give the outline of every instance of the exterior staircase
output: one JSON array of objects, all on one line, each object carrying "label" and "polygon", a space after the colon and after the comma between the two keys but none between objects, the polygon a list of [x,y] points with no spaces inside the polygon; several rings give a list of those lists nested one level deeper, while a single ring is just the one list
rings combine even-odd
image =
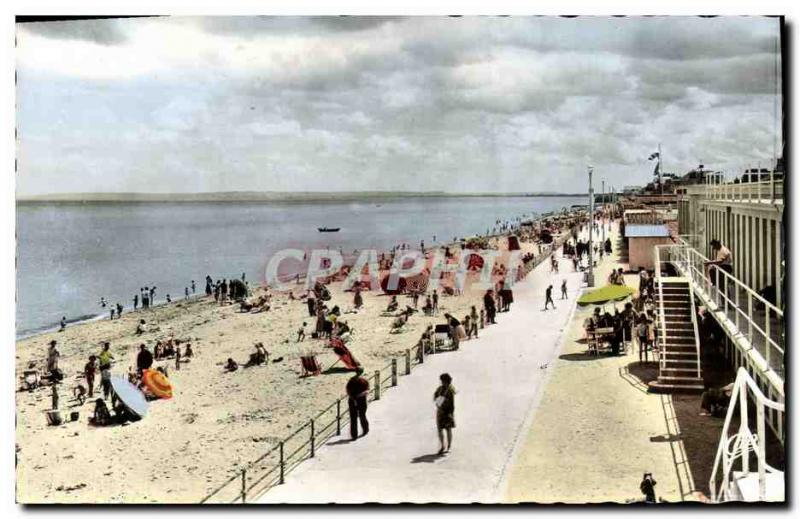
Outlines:
[{"label": "exterior staircase", "polygon": [[694,301],[691,286],[685,278],[660,277],[657,282],[658,298],[658,316],[660,333],[658,338],[659,356],[659,374],[657,380],[650,383],[650,391],[660,393],[693,393],[702,392],[704,388],[699,356],[699,343]]}]

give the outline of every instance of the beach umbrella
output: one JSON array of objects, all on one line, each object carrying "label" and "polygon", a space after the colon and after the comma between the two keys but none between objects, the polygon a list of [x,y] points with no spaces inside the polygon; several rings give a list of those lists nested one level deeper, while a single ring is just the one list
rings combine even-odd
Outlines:
[{"label": "beach umbrella", "polygon": [[143,371],[142,380],[145,386],[151,393],[159,398],[168,399],[173,396],[173,391],[171,383],[163,373],[155,369],[147,369]]},{"label": "beach umbrella", "polygon": [[144,394],[135,386],[126,380],[120,377],[111,376],[111,384],[112,388],[117,397],[131,412],[140,417],[146,416],[148,408],[148,404]]},{"label": "beach umbrella", "polygon": [[634,293],[634,289],[624,285],[615,285],[611,284],[588,292],[582,295],[577,301],[579,305],[583,305],[596,304],[601,305],[611,301],[618,301],[623,300],[630,296]]}]

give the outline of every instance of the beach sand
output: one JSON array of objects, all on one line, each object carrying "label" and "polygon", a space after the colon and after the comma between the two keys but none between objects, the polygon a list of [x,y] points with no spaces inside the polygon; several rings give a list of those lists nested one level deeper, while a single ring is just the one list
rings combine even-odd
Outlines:
[{"label": "beach sand", "polygon": [[[323,341],[309,339],[315,320],[309,317],[305,301],[292,301],[284,295],[275,295],[271,311],[256,314],[238,313],[238,305],[219,306],[210,298],[198,298],[123,315],[122,319],[97,321],[67,327],[65,332],[50,332],[16,342],[16,368],[18,380],[31,359],[44,366],[48,341],[56,338],[61,355],[60,366],[67,378],[60,386],[61,410],[80,410],[80,420],[56,427],[47,426],[44,411],[51,407],[50,387],[16,393],[17,501],[21,503],[195,503],[246,465],[343,394],[349,373],[342,371],[302,379],[299,355],[315,350],[324,370],[338,359]],[[134,366],[139,344],[146,343],[151,351],[156,341],[172,336],[190,341],[196,356],[176,371],[174,359],[155,363],[168,366],[175,397],[151,402],[147,418],[124,426],[92,427],[87,423],[94,407],[91,400],[78,407],[71,394],[89,354],[99,354],[101,341],[109,341],[116,360],[112,373],[122,376]],[[403,333],[389,334],[393,318],[381,316],[389,300],[388,296],[364,292],[364,310],[343,316],[356,333],[348,346],[369,374],[413,347],[428,324],[443,323],[442,313],[448,311],[463,319],[472,304],[480,307],[483,290],[469,289],[460,296],[440,296],[440,315],[428,318],[420,312],[412,316]],[[284,357],[281,362],[223,373],[223,362],[230,356],[243,366],[257,341],[262,341],[273,358]],[[333,286],[328,306],[338,305],[344,310],[351,308],[353,295]],[[140,317],[160,329],[137,337],[134,332]],[[297,328],[306,320],[308,339],[295,343]],[[537,248],[535,244],[523,242],[523,253]],[[400,309],[412,299],[399,296]]]}]

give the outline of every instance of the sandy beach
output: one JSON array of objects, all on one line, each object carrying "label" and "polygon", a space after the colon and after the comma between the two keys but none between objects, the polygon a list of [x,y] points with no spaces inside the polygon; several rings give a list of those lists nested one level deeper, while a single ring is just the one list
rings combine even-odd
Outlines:
[{"label": "sandy beach", "polygon": [[[313,328],[313,318],[309,318],[305,302],[275,294],[271,311],[255,314],[239,313],[237,305],[220,306],[211,298],[196,298],[123,315],[122,319],[96,321],[67,327],[66,331],[47,333],[16,342],[17,379],[32,360],[44,366],[48,342],[57,339],[65,381],[60,386],[61,410],[80,410],[80,420],[56,427],[47,426],[44,411],[51,407],[51,387],[16,392],[17,501],[21,503],[196,503],[244,465],[258,457],[288,433],[343,394],[348,372],[340,371],[302,378],[299,356],[315,351],[324,370],[338,359],[319,339],[296,343],[297,328],[306,320],[308,334]],[[89,355],[99,353],[101,341],[110,341],[115,361],[112,373],[122,376],[134,367],[139,344],[146,343],[151,350],[156,341],[171,337],[191,342],[195,356],[175,371],[175,359],[155,362],[167,365],[175,391],[173,399],[151,402],[148,417],[138,422],[112,427],[92,427],[87,423],[94,407],[90,400],[80,407],[71,394]],[[412,315],[403,333],[389,333],[394,317],[382,316],[390,298],[381,294],[364,292],[364,309],[342,315],[355,332],[349,347],[368,373],[385,366],[391,357],[398,357],[415,345],[427,325],[444,322],[442,314],[448,311],[463,319],[472,304],[481,307],[482,290],[468,288],[459,296],[441,296],[439,316]],[[262,341],[271,355],[270,363],[229,373],[223,372],[223,363],[229,356],[244,364],[257,341]],[[328,306],[339,305],[345,312],[353,306],[353,294],[333,285]],[[135,330],[140,317],[157,330],[136,337]],[[537,249],[536,244],[522,242],[523,253]],[[400,308],[412,300],[399,296]],[[502,251],[506,240],[494,240]]]}]

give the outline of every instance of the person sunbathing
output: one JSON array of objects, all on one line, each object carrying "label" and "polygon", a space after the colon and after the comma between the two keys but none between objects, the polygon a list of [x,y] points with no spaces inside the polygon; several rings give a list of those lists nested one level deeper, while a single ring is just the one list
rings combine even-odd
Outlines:
[{"label": "person sunbathing", "polygon": [[224,367],[224,371],[229,372],[233,372],[237,370],[238,370],[238,364],[232,358],[228,358]]},{"label": "person sunbathing", "polygon": [[255,351],[251,354],[249,359],[244,368],[263,364],[269,360],[269,354],[261,342],[257,342],[259,343],[255,343]]}]

